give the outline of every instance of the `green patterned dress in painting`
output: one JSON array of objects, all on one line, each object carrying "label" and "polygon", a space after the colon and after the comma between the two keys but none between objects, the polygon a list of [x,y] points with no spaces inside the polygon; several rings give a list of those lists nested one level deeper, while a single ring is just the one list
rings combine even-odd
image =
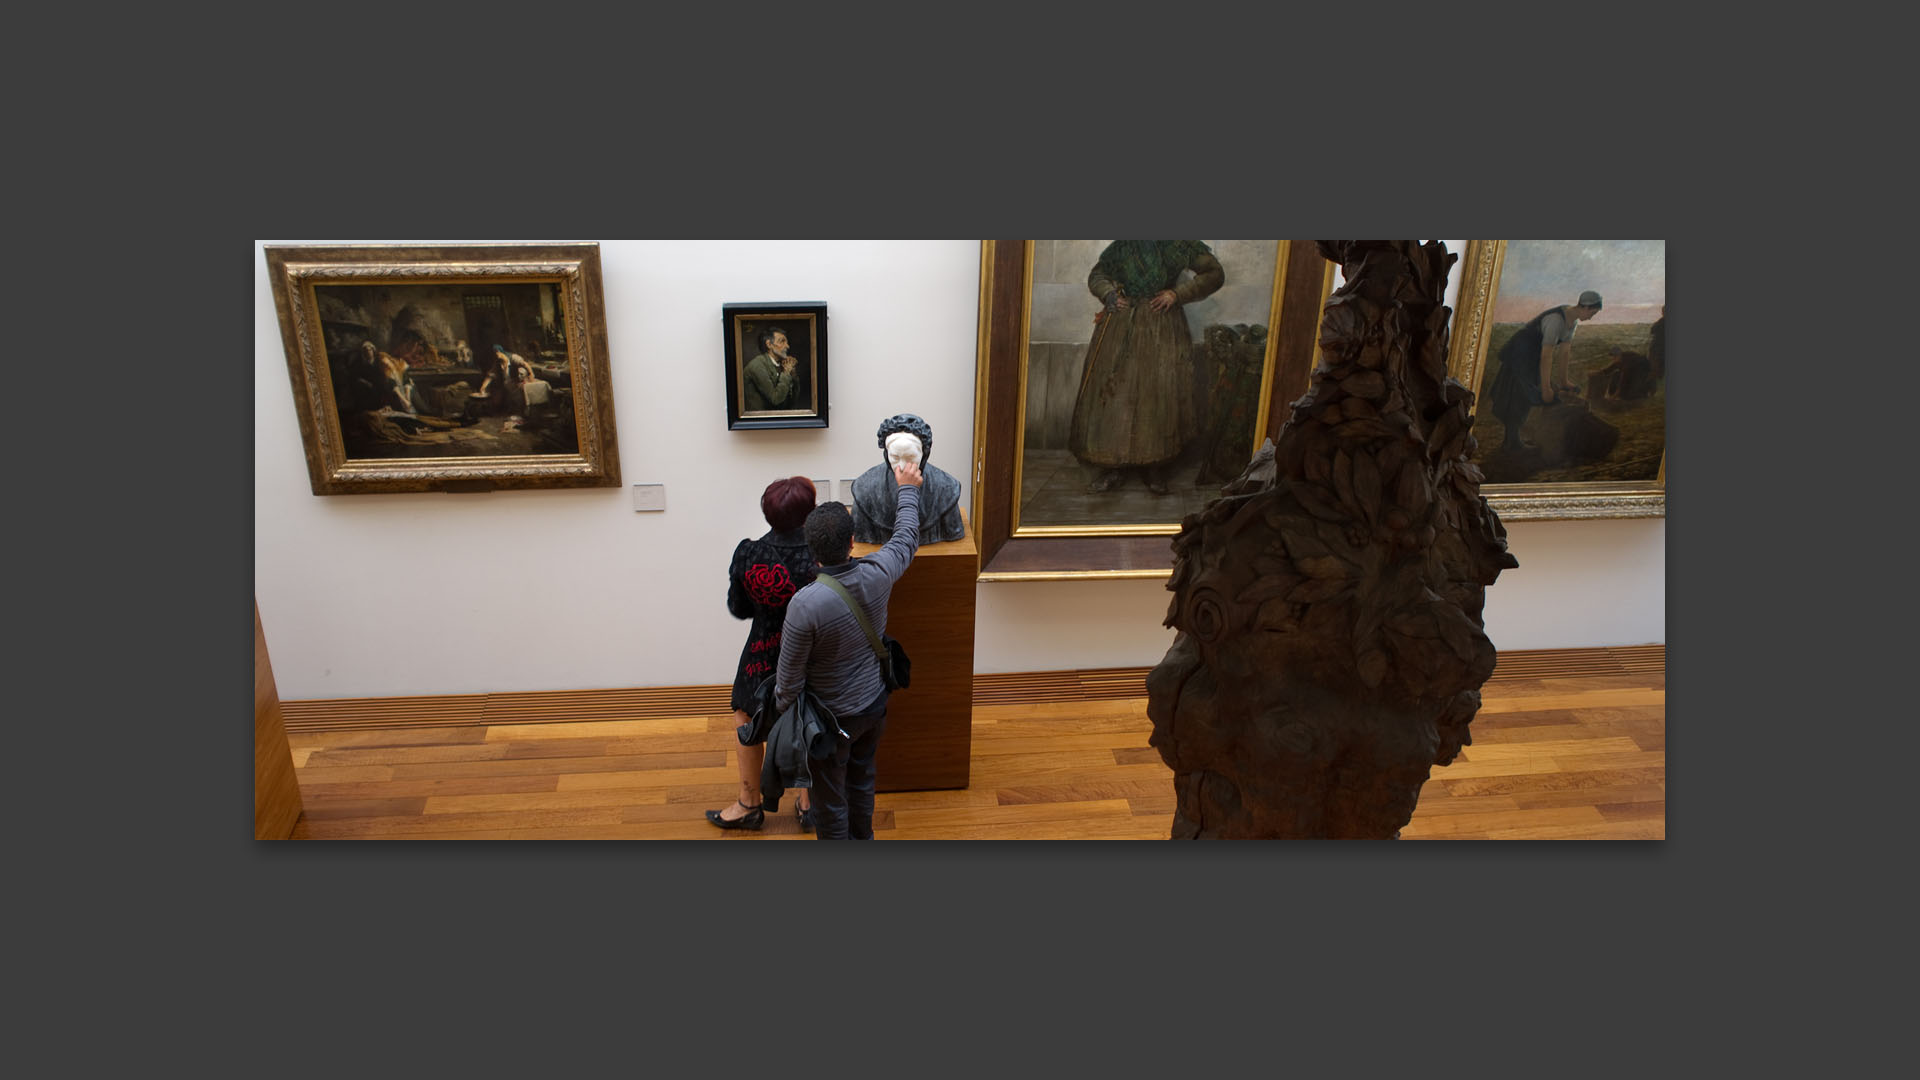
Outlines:
[{"label": "green patterned dress in painting", "polygon": [[[1184,450],[1196,431],[1192,332],[1182,306],[1211,295],[1225,283],[1224,269],[1205,243],[1196,240],[1122,241],[1105,248],[1088,276],[1088,288],[1104,305],[1088,348],[1070,427],[1069,448],[1080,461],[1105,469],[1154,467],[1168,464]],[[1172,289],[1176,302],[1165,311],[1156,312],[1149,306],[1155,294]],[[1193,274],[1182,282],[1183,270]]]}]

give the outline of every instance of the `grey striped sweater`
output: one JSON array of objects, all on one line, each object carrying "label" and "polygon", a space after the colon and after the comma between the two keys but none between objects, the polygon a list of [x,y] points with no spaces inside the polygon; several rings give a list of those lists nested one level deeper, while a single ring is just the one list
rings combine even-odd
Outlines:
[{"label": "grey striped sweater", "polygon": [[[876,701],[885,686],[880,666],[860,626],[841,598],[825,586],[812,582],[792,595],[786,615],[776,676],[775,706],[783,714],[805,684],[836,716],[857,713]],[[891,588],[905,573],[918,548],[918,487],[902,485],[898,489],[895,528],[889,540],[873,556],[820,570],[832,574],[863,607],[877,634],[885,634]]]}]

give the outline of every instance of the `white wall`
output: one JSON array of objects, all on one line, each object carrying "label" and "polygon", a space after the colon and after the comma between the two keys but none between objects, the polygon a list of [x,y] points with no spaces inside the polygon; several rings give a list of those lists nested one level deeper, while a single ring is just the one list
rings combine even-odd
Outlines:
[{"label": "white wall", "polygon": [[[873,435],[880,418],[905,410],[925,416],[936,432],[932,461],[963,480],[962,506],[970,506],[979,245],[977,241],[601,242],[623,488],[458,494],[312,496],[263,255],[256,246],[255,589],[282,699],[729,683],[746,628],[724,610],[726,561],[738,539],[764,531],[756,500],[768,480],[792,474],[844,480],[882,459]],[[1664,642],[1664,521],[1512,522],[1509,539],[1521,564],[1488,593],[1487,632],[1502,649]],[[981,583],[979,590],[975,670],[989,672],[1151,665],[1165,652],[1173,633],[1160,625],[1169,596],[1162,580]],[[831,428],[731,433],[725,426],[719,307],[726,302],[824,300],[830,313]],[[634,483],[665,483],[666,512],[635,513],[630,490]]]}]

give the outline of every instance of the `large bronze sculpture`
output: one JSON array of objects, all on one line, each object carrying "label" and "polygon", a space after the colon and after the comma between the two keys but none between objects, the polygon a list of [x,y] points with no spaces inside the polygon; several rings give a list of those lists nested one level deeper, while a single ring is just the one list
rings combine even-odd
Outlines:
[{"label": "large bronze sculpture", "polygon": [[1482,473],[1469,462],[1472,393],[1446,375],[1449,310],[1441,301],[1452,256],[1438,241],[1320,241],[1319,251],[1342,265],[1346,283],[1330,298],[1320,325],[1321,364],[1283,427],[1218,501],[1186,519],[1174,543],[1173,600],[1166,623],[1178,630],[1175,643],[1147,679],[1153,745],[1175,773],[1177,801],[1173,838],[1393,838],[1409,819],[1432,766],[1450,763],[1463,745],[1496,656],[1481,621],[1484,588],[1517,562],[1507,551],[1504,528],[1479,491]]}]

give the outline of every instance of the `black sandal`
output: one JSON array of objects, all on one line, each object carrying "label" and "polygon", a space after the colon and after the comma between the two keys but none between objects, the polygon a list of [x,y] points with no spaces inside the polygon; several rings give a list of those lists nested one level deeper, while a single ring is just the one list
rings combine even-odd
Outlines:
[{"label": "black sandal", "polygon": [[736,799],[736,804],[749,811],[738,819],[730,820],[722,818],[721,811],[709,810],[705,811],[705,816],[709,822],[724,830],[757,830],[762,828],[764,823],[764,811],[758,806],[750,807]]},{"label": "black sandal", "polygon": [[805,808],[801,808],[796,802],[796,815],[802,832],[813,832],[815,827],[814,813],[811,804]]}]

